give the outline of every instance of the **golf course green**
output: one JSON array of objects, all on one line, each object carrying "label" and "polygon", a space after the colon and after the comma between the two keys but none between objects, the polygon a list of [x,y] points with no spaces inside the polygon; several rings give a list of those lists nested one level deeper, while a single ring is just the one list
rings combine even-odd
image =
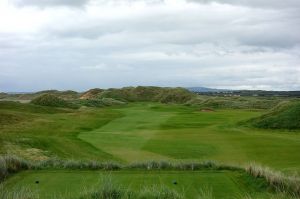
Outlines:
[{"label": "golf course green", "polygon": [[[257,117],[265,113],[265,110],[247,109],[222,109],[208,110],[190,106],[155,103],[130,103],[126,105],[101,108],[94,108],[82,107],[78,109],[68,109],[37,106],[30,104],[19,104],[15,105],[7,102],[0,102],[1,114],[13,118],[9,120],[2,119],[2,123],[0,131],[2,144],[0,150],[2,154],[10,154],[23,157],[32,161],[46,160],[52,158],[72,159],[81,161],[93,159],[99,161],[126,164],[151,161],[166,161],[175,163],[190,162],[199,162],[207,160],[212,160],[223,164],[241,166],[254,163],[272,168],[288,174],[300,171],[300,131],[294,130],[280,130],[260,129],[244,125],[244,121]],[[2,189],[9,191],[18,190],[22,187],[27,187],[38,192],[41,198],[53,198],[53,195],[64,198],[72,198],[95,188],[109,178],[117,185],[127,190],[141,190],[145,187],[158,186],[165,186],[175,190],[186,198],[197,198],[202,191],[208,189],[215,198],[242,198],[247,196],[255,198],[270,198],[273,192],[265,186],[263,179],[256,179],[244,172],[227,170],[179,171],[169,170],[157,171],[137,170],[103,171],[56,169],[48,169],[44,170],[37,170],[23,171],[11,176],[2,183]]]}]

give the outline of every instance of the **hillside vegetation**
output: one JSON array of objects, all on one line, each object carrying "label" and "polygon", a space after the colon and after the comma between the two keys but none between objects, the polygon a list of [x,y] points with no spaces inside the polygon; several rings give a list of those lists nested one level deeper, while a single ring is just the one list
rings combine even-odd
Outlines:
[{"label": "hillside vegetation", "polygon": [[122,105],[126,104],[125,102],[118,100],[110,98],[104,98],[100,99],[82,99],[74,101],[74,103],[78,104],[79,106],[94,107],[103,107],[107,106]]},{"label": "hillside vegetation", "polygon": [[0,125],[7,125],[16,123],[22,121],[23,119],[22,117],[16,114],[6,113],[4,113],[0,112]]},{"label": "hillside vegetation", "polygon": [[291,102],[287,103],[282,103],[277,106],[270,111],[268,113],[256,118],[250,120],[249,122],[254,126],[260,128],[281,129],[299,129],[300,127],[300,102]]},{"label": "hillside vegetation", "polygon": [[274,107],[282,101],[291,101],[297,98],[275,97],[277,96],[269,97],[239,96],[230,95],[226,96],[221,96],[199,95],[188,90],[180,87],[175,88],[148,86],[139,86],[135,87],[113,88],[108,89],[94,88],[82,93],[69,90],[65,91],[49,90],[40,91],[35,93],[15,94],[0,93],[0,100],[10,100],[23,102],[27,102],[43,95],[48,94],[64,100],[78,106],[97,107],[102,107],[114,105],[120,105],[129,102],[154,102],[167,103],[182,104],[196,107],[204,109],[206,108],[213,109],[270,109]]},{"label": "hillside vegetation", "polygon": [[97,89],[92,89],[81,96],[81,99],[98,99],[109,98],[125,102],[150,102],[173,103],[184,103],[192,99],[196,95],[189,91],[183,88],[168,88],[156,87],[148,86],[150,87],[141,86],[136,87],[126,87],[119,89],[109,89],[105,90]]},{"label": "hillside vegetation", "polygon": [[83,93],[80,97],[80,99],[96,99],[100,93],[104,91],[103,89],[97,88],[93,88],[95,89],[91,89]]},{"label": "hillside vegetation", "polygon": [[192,106],[198,106],[203,108],[220,109],[270,109],[276,106],[279,102],[289,99],[277,98],[253,97],[228,96],[227,97],[213,96],[205,96],[201,95],[196,98],[194,98],[185,104]]},{"label": "hillside vegetation", "polygon": [[77,108],[79,107],[70,102],[56,96],[55,95],[46,93],[32,100],[31,103],[32,103],[36,105],[47,106],[54,107],[71,108]]}]

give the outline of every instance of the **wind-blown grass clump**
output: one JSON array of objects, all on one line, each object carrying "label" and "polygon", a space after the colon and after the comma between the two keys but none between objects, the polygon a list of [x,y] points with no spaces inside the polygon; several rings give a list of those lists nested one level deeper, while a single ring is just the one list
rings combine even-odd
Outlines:
[{"label": "wind-blown grass clump", "polygon": [[83,194],[80,198],[81,199],[183,199],[184,197],[174,190],[169,188],[165,186],[146,186],[139,190],[132,190],[128,188],[125,188],[119,185],[112,181],[112,180],[109,176],[102,178],[102,181],[99,186],[92,189],[94,190],[88,191],[84,191],[87,192]]},{"label": "wind-blown grass clump", "polygon": [[35,104],[36,105],[44,106],[55,107],[68,108],[72,108],[74,109],[79,107],[70,102],[56,96],[52,94],[44,94],[32,100],[31,103]]},{"label": "wind-blown grass clump", "polygon": [[19,158],[15,156],[11,156],[5,155],[7,156],[0,156],[0,181],[2,181],[11,174],[14,173],[24,170],[32,169],[33,167],[33,165],[29,162],[21,158]]},{"label": "wind-blown grass clump", "polygon": [[111,162],[107,162],[89,161],[64,160],[58,159],[51,159],[40,161],[33,162],[25,160],[21,158],[14,156],[4,155],[6,156],[0,156],[0,181],[4,180],[7,177],[12,174],[25,170],[29,170],[52,169],[72,169],[76,170],[76,169],[99,170],[118,170],[122,168],[121,164]]},{"label": "wind-blown grass clump", "polygon": [[112,182],[111,178],[107,178],[109,177],[103,179],[101,184],[99,187],[95,188],[94,187],[92,191],[87,191],[87,193],[83,194],[84,195],[79,198],[81,199],[120,199],[131,198],[132,193],[125,189],[119,186]]}]

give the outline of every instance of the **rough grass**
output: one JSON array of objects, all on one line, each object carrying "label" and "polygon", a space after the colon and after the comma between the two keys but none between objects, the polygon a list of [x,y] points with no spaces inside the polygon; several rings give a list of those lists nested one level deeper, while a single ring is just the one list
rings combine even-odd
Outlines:
[{"label": "rough grass", "polygon": [[290,99],[285,98],[265,97],[246,97],[230,96],[226,97],[218,96],[217,97],[213,96],[204,96],[202,95],[192,99],[190,101],[186,102],[186,105],[199,107],[203,109],[207,108],[212,109],[270,109],[274,107],[279,103],[286,100],[292,100]]},{"label": "rough grass", "polygon": [[0,101],[0,110],[2,114],[5,111],[11,111],[11,114],[21,115],[23,113],[36,113],[45,114],[64,113],[68,113],[74,110],[68,110],[59,108],[43,106],[39,106],[32,104],[26,104],[18,102],[8,101]]},{"label": "rough grass", "polygon": [[26,119],[26,118],[23,117],[19,115],[10,113],[3,113],[5,112],[1,113],[0,111],[0,125],[12,125],[16,123],[20,122]]},{"label": "rough grass", "polygon": [[96,107],[101,107],[112,106],[125,105],[126,103],[119,100],[114,99],[110,98],[105,98],[99,99],[99,98],[97,99],[82,99],[74,101],[73,101],[74,103],[79,105],[79,106]]},{"label": "rough grass", "polygon": [[97,99],[99,94],[104,91],[103,89],[95,88],[93,89],[91,89],[83,93],[80,97],[80,99],[90,100]]},{"label": "rough grass", "polygon": [[[106,109],[92,109],[86,108],[78,110],[43,106],[39,106],[32,104],[23,104],[15,102],[0,102],[0,113],[4,115],[13,115],[23,120],[15,122],[4,117],[3,119],[6,123],[6,125],[0,125],[0,154],[14,154],[18,156],[22,156],[22,153],[33,150],[39,150],[44,155],[52,157],[55,156],[63,158],[94,159],[101,159],[114,160],[114,157],[78,139],[77,134],[81,132],[88,131],[98,128],[106,124],[110,121],[121,116],[118,112]],[[33,159],[39,159],[38,154],[34,154]],[[19,150],[13,150],[12,146],[16,146]]]},{"label": "rough grass", "polygon": [[40,199],[39,194],[31,189],[25,187],[19,188],[12,190],[9,191],[3,188],[0,183],[0,198],[3,199]]},{"label": "rough grass", "polygon": [[280,172],[273,171],[272,169],[266,167],[262,167],[254,164],[249,165],[251,166],[246,167],[245,171],[255,178],[262,178],[266,180],[268,184],[273,190],[284,193],[288,193],[288,194],[296,197],[300,197],[300,180],[299,176],[287,176]]}]

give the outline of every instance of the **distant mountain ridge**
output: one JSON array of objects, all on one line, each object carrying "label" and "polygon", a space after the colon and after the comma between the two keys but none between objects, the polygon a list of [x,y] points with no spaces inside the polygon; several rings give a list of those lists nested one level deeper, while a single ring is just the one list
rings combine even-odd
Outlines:
[{"label": "distant mountain ridge", "polygon": [[202,93],[207,92],[227,92],[232,90],[226,89],[218,89],[214,88],[202,87],[188,87],[185,89],[187,89],[192,92],[204,92]]},{"label": "distant mountain ridge", "polygon": [[272,96],[291,97],[300,97],[300,91],[278,91],[258,90],[237,90],[223,89],[219,89],[203,87],[189,87],[185,89],[198,94],[209,95],[218,96],[222,96],[226,95],[226,96],[230,95],[239,96]]}]

